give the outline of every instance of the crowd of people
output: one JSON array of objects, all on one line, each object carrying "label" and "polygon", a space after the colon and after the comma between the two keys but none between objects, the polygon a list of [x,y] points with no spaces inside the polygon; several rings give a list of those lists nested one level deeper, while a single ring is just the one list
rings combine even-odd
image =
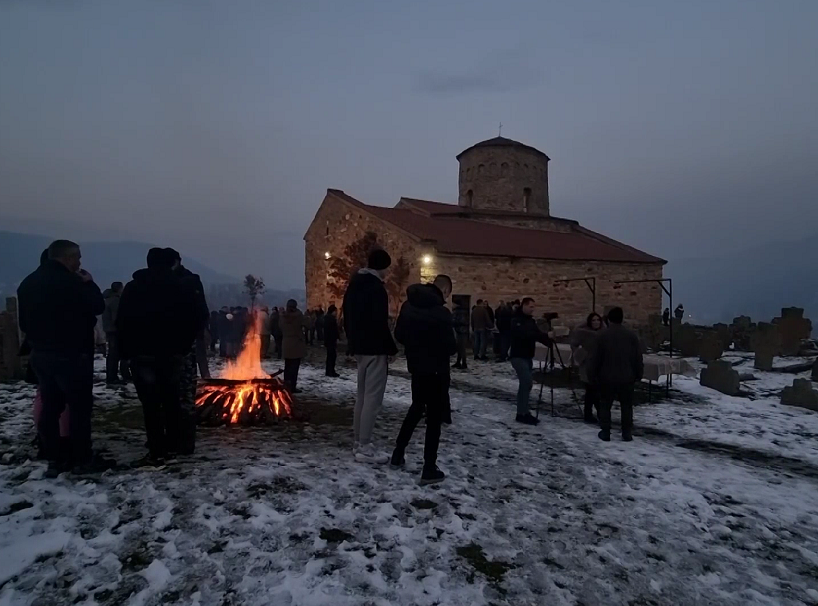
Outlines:
[{"label": "crowd of people", "polygon": [[[195,448],[196,431],[194,413],[197,374],[208,378],[207,348],[226,358],[239,356],[249,331],[258,331],[262,359],[273,355],[284,360],[284,383],[297,394],[299,369],[308,347],[318,341],[326,348],[326,376],[336,377],[337,344],[342,332],[346,334],[347,354],[357,362],[357,395],[353,418],[353,454],[358,461],[404,466],[405,451],[418,424],[425,417],[426,431],[421,483],[441,482],[446,476],[436,465],[442,425],[452,422],[449,389],[452,369],[466,369],[469,336],[473,337],[473,359],[485,362],[490,340],[497,361],[509,361],[517,375],[516,421],[531,426],[539,422],[529,410],[537,343],[553,347],[548,314],[535,320],[536,301],[530,297],[493,307],[480,299],[470,311],[458,300],[450,312],[446,304],[452,293],[452,280],[440,274],[430,284],[411,284],[392,331],[385,279],[392,260],[380,247],[371,252],[366,265],[351,277],[340,310],[334,305],[302,313],[294,299],[281,308],[224,307],[209,313],[200,279],[182,265],[178,251],[153,247],[147,254],[146,267],[135,272],[126,286],[117,281],[103,293],[82,266],[79,245],[58,239],[42,254],[40,266],[23,281],[18,290],[21,328],[25,334],[24,353],[30,353],[33,380],[38,383],[35,413],[41,457],[49,461],[49,478],[69,469],[81,473],[110,468],[112,462],[94,454],[91,441],[94,333],[98,315],[107,340],[106,381],[110,386],[133,380],[144,413],[148,453],[137,465],[161,465],[169,457],[191,454]],[[593,313],[572,335],[573,360],[586,387],[585,421],[600,424],[599,438],[610,441],[612,402],[621,402],[623,440],[632,440],[634,384],[642,379],[642,357],[637,335],[622,326],[623,311],[615,307],[605,318]],[[373,442],[374,427],[384,399],[390,362],[398,352],[398,343],[403,346],[411,379],[412,402],[399,431],[391,457],[379,452]]]}]

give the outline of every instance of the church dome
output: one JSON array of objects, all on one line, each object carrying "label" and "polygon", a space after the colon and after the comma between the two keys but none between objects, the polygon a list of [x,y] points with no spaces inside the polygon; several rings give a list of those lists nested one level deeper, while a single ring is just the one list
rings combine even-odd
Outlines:
[{"label": "church dome", "polygon": [[483,148],[500,147],[515,148],[535,153],[541,156],[547,160],[550,160],[546,154],[535,148],[514,140],[500,136],[485,140],[475,144],[458,154],[457,159],[459,160],[462,156],[475,149]]}]

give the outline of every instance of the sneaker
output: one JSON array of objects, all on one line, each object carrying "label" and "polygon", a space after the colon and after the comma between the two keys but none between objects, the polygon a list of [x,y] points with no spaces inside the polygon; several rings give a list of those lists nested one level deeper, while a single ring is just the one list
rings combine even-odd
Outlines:
[{"label": "sneaker", "polygon": [[524,415],[516,415],[516,421],[525,424],[535,426],[539,424],[539,419],[538,419],[529,413]]},{"label": "sneaker", "polygon": [[390,466],[393,468],[401,468],[405,467],[405,459],[403,451],[400,451],[396,448],[392,455],[390,462]]},{"label": "sneaker", "polygon": [[439,483],[445,480],[445,474],[436,465],[431,467],[424,466],[421,477],[420,485],[426,485]]},{"label": "sneaker", "polygon": [[622,436],[622,440],[625,442],[629,442],[633,441],[633,437],[631,432],[629,431],[623,431]]},{"label": "sneaker", "polygon": [[376,451],[372,443],[360,445],[355,457],[358,462],[374,464],[384,464],[389,461],[389,457]]},{"label": "sneaker", "polygon": [[608,430],[601,430],[598,434],[598,436],[601,440],[606,442],[610,442],[611,438],[610,437],[610,431]]}]

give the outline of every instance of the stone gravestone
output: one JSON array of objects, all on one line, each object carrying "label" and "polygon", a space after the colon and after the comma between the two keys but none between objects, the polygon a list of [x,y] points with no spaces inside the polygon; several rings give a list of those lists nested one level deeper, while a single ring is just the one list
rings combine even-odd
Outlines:
[{"label": "stone gravestone", "polygon": [[766,371],[772,371],[773,367],[773,358],[781,353],[781,335],[778,327],[772,324],[760,322],[756,327],[752,334],[751,342],[755,357],[754,368]]},{"label": "stone gravestone", "polygon": [[739,374],[728,361],[717,360],[709,362],[708,367],[701,371],[700,384],[705,387],[711,388],[727,395],[738,395],[740,391],[740,378]]},{"label": "stone gravestone", "polygon": [[778,327],[781,337],[781,343],[782,355],[787,356],[798,356],[801,349],[802,340],[809,338],[812,328],[810,320],[803,317],[804,309],[791,307],[782,309],[781,317],[774,320]]},{"label": "stone gravestone", "polygon": [[695,328],[689,324],[680,324],[674,333],[674,348],[680,350],[682,357],[695,357],[699,355],[699,337]]},{"label": "stone gravestone", "polygon": [[732,340],[734,347],[737,351],[752,351],[751,342],[751,334],[754,326],[749,316],[739,316],[734,319],[730,327]]},{"label": "stone gravestone", "polygon": [[818,382],[818,357],[814,362],[811,373],[811,377],[812,381],[817,382]]},{"label": "stone gravestone", "polygon": [[791,387],[785,387],[782,393],[781,402],[784,405],[801,407],[818,412],[818,391],[813,389],[811,381],[807,379],[795,379]]},{"label": "stone gravestone", "polygon": [[724,343],[718,333],[714,331],[707,331],[704,334],[699,344],[699,357],[702,362],[708,363],[721,358],[724,352]]},{"label": "stone gravestone", "polygon": [[640,338],[649,351],[658,351],[666,339],[666,335],[667,327],[663,326],[660,315],[650,315],[648,324],[641,326],[639,332]]},{"label": "stone gravestone", "polygon": [[8,381],[22,378],[24,376],[19,355],[20,344],[16,313],[16,299],[10,297],[7,301],[7,311],[0,311],[0,381]]},{"label": "stone gravestone", "polygon": [[722,323],[718,323],[713,325],[713,329],[715,330],[719,337],[722,343],[724,350],[729,349],[730,345],[732,345],[731,328],[729,325]]}]

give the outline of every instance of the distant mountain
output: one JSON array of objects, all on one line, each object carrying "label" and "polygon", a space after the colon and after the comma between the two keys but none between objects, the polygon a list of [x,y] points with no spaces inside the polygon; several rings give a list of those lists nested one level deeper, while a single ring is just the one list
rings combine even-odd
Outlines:
[{"label": "distant mountain", "polygon": [[706,323],[731,320],[738,315],[749,315],[755,320],[768,321],[779,314],[782,307],[804,307],[806,316],[818,327],[818,235],[799,241],[762,244],[737,254],[716,257],[671,261],[666,268],[665,275],[673,279],[674,304],[683,303],[687,313],[691,314],[693,321]]},{"label": "distant mountain", "polygon": [[[115,281],[127,282],[136,270],[145,267],[146,254],[152,244],[132,241],[114,242],[90,242],[82,241],[82,265],[93,275],[96,282],[104,289]],[[13,294],[22,279],[37,267],[41,253],[53,239],[45,236],[0,231],[0,295],[5,296]],[[184,251],[180,251],[185,266],[199,275],[205,284],[232,284],[241,282],[238,278],[219,273],[185,255]]]}]

